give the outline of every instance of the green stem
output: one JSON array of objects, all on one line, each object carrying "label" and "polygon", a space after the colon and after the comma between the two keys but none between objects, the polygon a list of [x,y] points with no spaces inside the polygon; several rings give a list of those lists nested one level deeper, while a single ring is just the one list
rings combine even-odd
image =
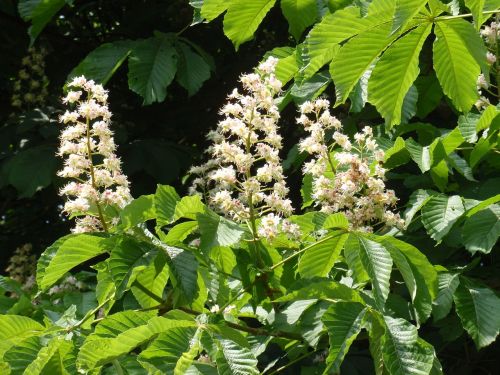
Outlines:
[{"label": "green stem", "polygon": [[72,330],[79,327],[85,323],[86,321],[92,317],[104,306],[116,296],[113,293],[111,296],[106,299],[99,305],[95,308],[89,312],[77,323],[73,326],[69,328]]},{"label": "green stem", "polygon": [[160,303],[160,304],[164,304],[165,302],[162,298],[156,295],[147,288],[137,280],[135,280],[133,284],[133,285],[139,289],[151,298]]},{"label": "green stem", "polygon": [[[450,16],[440,16],[435,18],[434,21],[435,22],[439,21],[455,19],[464,18],[468,18],[473,16],[473,14],[472,13],[469,13],[465,14]],[[495,9],[497,10],[487,11],[483,11],[482,14],[484,15],[488,14],[492,14],[500,12],[500,9]]]},{"label": "green stem", "polygon": [[[91,142],[90,129],[90,120],[87,116],[86,121],[86,130],[87,146],[88,158],[89,156],[90,170],[91,182],[94,189],[97,191],[97,185],[95,179],[94,168],[92,156]],[[105,232],[108,232],[108,228],[100,205],[98,199],[95,202],[98,212],[99,218]]]}]

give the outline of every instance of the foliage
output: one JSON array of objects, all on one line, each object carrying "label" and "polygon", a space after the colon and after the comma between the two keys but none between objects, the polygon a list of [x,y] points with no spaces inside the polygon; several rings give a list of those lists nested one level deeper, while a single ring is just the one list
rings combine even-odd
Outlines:
[{"label": "foliage", "polygon": [[[81,20],[89,20],[96,37],[89,49],[79,52],[69,68],[47,74],[54,82],[53,99],[66,79],[84,75],[113,88],[111,102],[117,103],[116,137],[124,134],[118,152],[124,155],[124,171],[132,176],[132,185],[150,182],[132,192],[137,197],[117,213],[116,223],[109,232],[54,235],[38,261],[35,285],[15,277],[0,276],[0,373],[59,374],[93,373],[156,374],[249,374],[286,372],[308,374],[366,373],[385,374],[495,373],[497,367],[483,361],[498,349],[500,318],[498,239],[500,232],[499,150],[498,139],[500,130],[498,36],[494,23],[500,13],[500,1],[381,0],[295,1],[192,0],[187,22],[191,27],[163,28],[160,21],[146,31],[112,34],[122,21],[85,15],[86,1],[22,0],[0,6],[0,14],[29,22],[24,28],[32,43],[54,43],[50,33],[66,33],[76,40],[85,40],[88,30],[78,29]],[[282,115],[285,150],[289,151],[283,163],[296,210],[289,222],[300,226],[301,236],[289,239],[283,232],[272,239],[257,238],[253,227],[226,217],[198,196],[183,196],[189,176],[184,173],[198,153],[199,135],[213,125],[202,115],[194,128],[138,130],[152,124],[160,105],[173,112],[176,97],[188,97],[190,111],[204,112],[206,104],[196,100],[206,90],[213,97],[214,71],[224,77],[228,60],[223,65],[215,54],[225,46],[219,27],[241,56],[256,56],[245,68],[269,55],[277,57],[276,75],[285,85],[277,102]],[[303,134],[294,124],[295,106],[322,95],[337,98],[332,110],[349,136],[369,125],[386,157],[380,165],[387,169],[387,184],[396,192],[405,226],[400,229],[376,226],[372,234],[354,229],[344,213],[321,213],[314,205],[312,179],[300,171],[307,157],[296,145]],[[28,198],[54,207],[50,221],[65,228],[54,192],[61,184],[54,176],[60,162],[52,156],[58,132],[54,121],[63,111],[53,102],[4,117],[0,132],[0,186],[7,205]],[[167,10],[144,11],[139,27]],[[152,111],[153,115],[127,122],[133,111]],[[191,30],[211,30],[213,39],[204,39]],[[176,142],[190,136],[187,146]],[[219,102],[228,87],[217,92]],[[15,72],[1,74],[13,79]],[[15,205],[11,211],[24,213]]]}]

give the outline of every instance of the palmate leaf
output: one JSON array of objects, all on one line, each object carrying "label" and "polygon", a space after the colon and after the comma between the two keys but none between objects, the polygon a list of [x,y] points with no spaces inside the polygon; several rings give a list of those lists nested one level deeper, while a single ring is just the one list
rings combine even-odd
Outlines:
[{"label": "palmate leaf", "polygon": [[370,279],[375,300],[378,307],[382,310],[389,293],[389,284],[393,261],[387,249],[382,245],[366,237],[360,235],[356,237],[359,242],[359,257],[364,268]]},{"label": "palmate leaf", "polygon": [[306,250],[299,261],[298,269],[301,276],[305,278],[320,277],[326,277],[331,270],[334,264],[338,260],[341,251],[348,237],[348,233],[338,232],[334,232],[333,237],[331,239],[313,246]]},{"label": "palmate leaf", "polygon": [[141,271],[147,267],[158,253],[158,249],[148,243],[140,242],[129,236],[123,236],[115,241],[115,245],[108,261],[110,272],[116,287],[116,298],[121,298],[123,294],[131,285],[137,275],[137,271]]},{"label": "palmate leaf", "polygon": [[60,279],[63,275],[74,267],[84,262],[110,250],[112,246],[112,242],[105,237],[87,234],[72,234],[61,238],[43,252],[39,260],[37,266],[37,273],[36,277],[39,288],[43,291],[47,289]]},{"label": "palmate leaf", "polygon": [[441,195],[432,196],[422,209],[422,222],[428,233],[433,239],[439,242],[446,236],[456,221],[461,217],[465,210],[461,197],[456,195],[449,197],[441,194]]},{"label": "palmate leaf", "polygon": [[316,0],[281,0],[280,4],[282,9],[283,14],[289,23],[289,32],[293,35],[296,40],[299,40],[304,30],[315,22],[318,15],[317,4]]},{"label": "palmate leaf", "polygon": [[216,342],[218,349],[216,360],[218,370],[220,375],[255,375],[259,374],[257,367],[257,360],[250,350],[237,344],[236,342],[226,339],[218,339]]},{"label": "palmate leaf", "polygon": [[0,315],[0,359],[7,350],[21,341],[29,337],[37,335],[44,330],[44,327],[39,323],[27,317],[14,315]]},{"label": "palmate leaf", "polygon": [[97,325],[93,334],[89,335],[81,347],[78,354],[77,363],[78,368],[83,371],[90,371],[97,367],[110,362],[122,355],[126,354],[138,346],[148,341],[156,335],[164,332],[168,332],[172,329],[182,327],[196,327],[195,321],[181,320],[173,320],[161,317],[153,317],[153,314],[144,312],[125,311],[110,316],[106,318]]},{"label": "palmate leaf", "polygon": [[99,83],[105,85],[126,59],[134,46],[134,42],[127,40],[123,41],[119,41],[103,44],[88,54],[72,71],[68,76],[68,80],[74,77],[83,75],[88,79],[92,79]]},{"label": "palmate leaf", "polygon": [[399,39],[388,48],[379,60],[372,73],[368,85],[368,100],[374,105],[384,118],[389,127],[400,123],[402,119],[402,109],[406,95],[419,73],[419,54],[425,41],[430,33],[432,25],[428,22],[419,26]]},{"label": "palmate leaf", "polygon": [[500,205],[496,204],[491,205],[491,206],[468,217],[463,226],[462,236],[466,249],[472,252],[478,251],[484,253],[489,253],[497,241],[500,234]]},{"label": "palmate leaf", "polygon": [[152,373],[175,374],[184,374],[191,364],[193,360],[193,354],[197,354],[199,343],[199,335],[201,330],[194,327],[180,327],[171,329],[167,332],[161,334],[138,356],[138,360],[145,369]]},{"label": "palmate leaf", "polygon": [[407,375],[414,374],[416,375],[429,374],[433,366],[434,360],[434,349],[430,344],[419,338],[416,327],[403,319],[384,316],[385,328],[385,333],[383,337],[383,344],[382,353],[384,362],[391,375]]},{"label": "palmate leaf", "polygon": [[433,309],[432,314],[435,321],[439,320],[447,316],[451,310],[453,302],[453,297],[454,293],[460,282],[459,279],[459,275],[446,272],[440,272],[438,275],[438,293],[436,298],[433,303]]},{"label": "palmate leaf", "polygon": [[[330,66],[330,70],[335,86],[337,100],[336,105],[344,103],[352,90],[365,72],[372,64],[375,60],[397,36],[396,35],[389,37],[390,29],[390,23],[385,23],[376,28],[370,29],[355,36],[347,41],[340,49],[333,59]],[[358,51],[363,51],[362,55]]]},{"label": "palmate leaf", "polygon": [[432,310],[432,302],[435,298],[438,292],[437,272],[425,256],[418,249],[411,245],[395,238],[387,236],[381,237],[372,236],[389,251],[393,260],[401,274],[409,291],[414,306],[416,311],[417,321],[419,324],[426,321]]},{"label": "palmate leaf", "polygon": [[452,101],[455,106],[462,112],[468,112],[477,99],[478,95],[476,87],[476,81],[481,69],[473,54],[469,51],[468,46],[463,40],[471,37],[467,33],[475,33],[473,27],[466,21],[458,19],[445,22],[436,22],[434,31],[437,36],[433,46],[434,56],[434,65],[436,73],[444,92]]},{"label": "palmate leaf", "polygon": [[18,7],[19,13],[25,21],[31,21],[32,24],[28,32],[31,38],[32,44],[34,41],[45,27],[59,10],[67,3],[72,4],[74,0],[19,0]]},{"label": "palmate leaf", "polygon": [[330,62],[334,56],[334,53],[339,44],[352,37],[362,32],[366,32],[377,29],[383,25],[391,23],[395,5],[394,1],[384,0],[376,0],[370,3],[367,16],[362,18],[360,8],[354,7],[348,7],[327,15],[317,24],[312,29],[308,35],[304,47],[304,52],[307,57],[303,59],[305,64],[301,71],[302,78],[306,78],[310,77],[324,65]]},{"label": "palmate leaf", "polygon": [[143,97],[145,105],[151,104],[155,102],[161,102],[166,99],[167,87],[174,78],[177,68],[177,52],[173,44],[173,36],[161,33],[157,33],[155,36],[135,43],[134,47],[129,57],[129,64],[128,81],[130,89]]},{"label": "palmate leaf", "polygon": [[493,290],[483,285],[464,277],[460,277],[460,284],[457,288],[453,296],[456,307],[456,311],[461,321],[463,326],[475,342],[477,348],[479,349],[488,345],[495,341],[500,329],[500,299]]},{"label": "palmate leaf", "polygon": [[233,43],[237,51],[241,44],[251,39],[260,24],[268,12],[274,5],[277,0],[257,0],[253,1],[241,0],[233,0],[230,3],[226,14],[224,18],[224,33]]},{"label": "palmate leaf", "polygon": [[338,302],[331,305],[323,315],[322,320],[327,330],[329,337],[329,344],[330,344],[328,356],[326,360],[327,365],[324,373],[326,374],[332,368],[335,373],[339,372],[340,366],[352,343],[360,332],[363,320],[366,313],[366,308],[359,303],[353,302]]},{"label": "palmate leaf", "polygon": [[403,29],[406,24],[425,6],[428,0],[396,0],[396,8],[392,27],[392,31],[395,32],[396,30]]}]

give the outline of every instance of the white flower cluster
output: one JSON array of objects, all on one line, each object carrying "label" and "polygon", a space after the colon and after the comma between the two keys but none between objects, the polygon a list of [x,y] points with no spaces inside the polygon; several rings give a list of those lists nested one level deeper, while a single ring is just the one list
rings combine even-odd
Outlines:
[{"label": "white flower cluster", "polygon": [[[480,32],[481,36],[484,38],[486,45],[488,49],[486,56],[487,63],[491,66],[494,72],[498,69],[497,58],[496,53],[498,49],[498,38],[500,34],[500,30],[499,25],[495,22],[491,22],[490,24],[483,27]],[[476,101],[475,105],[478,110],[484,109],[491,104],[488,97],[484,96],[482,91],[483,89],[487,91],[490,85],[488,78],[484,74],[480,74],[477,80],[477,88],[480,98]]]},{"label": "white flower cluster", "polygon": [[365,127],[361,132],[354,134],[354,143],[342,131],[342,126],[339,120],[332,116],[329,111],[330,102],[325,99],[319,99],[313,102],[304,102],[300,108],[301,115],[296,121],[303,126],[309,135],[299,143],[299,151],[311,154],[314,158],[303,166],[304,173],[310,174],[313,178],[312,196],[317,206],[321,206],[321,211],[328,213],[341,212],[345,213],[353,229],[372,232],[374,224],[381,223],[391,226],[403,227],[403,222],[399,215],[391,211],[389,207],[394,206],[397,201],[394,191],[386,189],[384,181],[385,171],[380,164],[384,158],[384,153],[378,146],[375,141],[370,127]]},{"label": "white flower cluster", "polygon": [[105,208],[109,207],[120,208],[126,205],[131,199],[128,179],[121,171],[121,162],[115,153],[116,149],[112,132],[109,128],[111,114],[107,105],[108,92],[101,86],[82,76],[73,79],[68,85],[71,90],[63,100],[64,104],[72,107],[73,111],[66,111],[60,118],[60,123],[69,124],[61,133],[59,155],[65,157],[64,168],[57,173],[61,177],[75,179],[61,189],[60,194],[71,197],[64,205],[64,211],[70,215],[81,216],[76,222],[75,232],[84,232],[106,230],[109,224],[114,224],[114,220],[108,218],[105,214]]},{"label": "white flower cluster", "polygon": [[11,101],[12,106],[19,109],[29,109],[38,106],[42,106],[45,102],[48,92],[47,88],[48,84],[48,79],[45,73],[45,64],[44,60],[47,53],[45,49],[37,49],[33,47],[28,49],[28,54],[22,60],[22,66],[18,73],[18,78],[14,83]]},{"label": "white flower cluster", "polygon": [[299,230],[294,225],[283,219],[292,213],[291,201],[286,197],[289,190],[286,185],[279,155],[282,145],[282,138],[278,133],[277,124],[280,116],[273,98],[280,92],[282,84],[274,75],[277,59],[271,57],[260,64],[254,73],[243,75],[240,79],[244,90],[241,94],[236,88],[228,97],[228,102],[222,109],[220,113],[226,117],[219,122],[216,130],[209,132],[208,139],[214,143],[208,150],[211,158],[206,164],[192,168],[190,172],[199,176],[193,182],[190,193],[203,193],[212,207],[218,211],[240,222],[254,222],[257,218],[261,218],[261,224],[257,232],[259,236],[271,239],[281,230],[294,234]]}]

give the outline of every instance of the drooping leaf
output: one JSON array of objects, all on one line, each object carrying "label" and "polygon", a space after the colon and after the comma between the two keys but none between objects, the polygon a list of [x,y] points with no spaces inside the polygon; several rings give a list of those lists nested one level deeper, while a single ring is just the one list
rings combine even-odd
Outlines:
[{"label": "drooping leaf", "polygon": [[28,198],[33,196],[36,192],[50,184],[57,168],[58,162],[54,156],[56,152],[52,146],[42,145],[27,149],[16,154],[3,165],[3,172],[6,178],[6,182],[9,183],[17,189],[20,198]]},{"label": "drooping leaf", "polygon": [[147,349],[142,351],[137,360],[151,373],[178,374],[178,366],[184,362],[183,354],[188,352],[198,344],[197,340],[193,340],[196,334],[197,329],[193,327],[181,327],[171,329],[167,332],[161,334],[149,345]]},{"label": "drooping leaf", "polygon": [[67,3],[71,3],[74,1],[72,0],[19,0],[18,7],[19,13],[25,21],[31,21],[31,26],[28,31],[32,44],[41,32],[59,10]]},{"label": "drooping leaf", "polygon": [[465,210],[461,197],[456,195],[449,197],[445,195],[437,195],[430,198],[430,200],[426,203],[422,209],[422,223],[431,237],[438,242],[442,240],[444,236],[446,236],[455,222],[461,217]]},{"label": "drooping leaf", "polygon": [[338,372],[341,364],[353,341],[355,340],[361,329],[362,322],[366,313],[366,308],[359,303],[353,302],[338,302],[331,305],[321,319],[325,325],[329,335],[329,344],[330,344],[328,356],[326,360],[326,365],[325,374],[330,368],[334,372]]},{"label": "drooping leaf", "polygon": [[259,374],[257,367],[257,361],[251,351],[248,349],[239,345],[233,341],[226,339],[216,340],[219,351],[218,349],[216,360],[218,369],[220,375],[255,375]]},{"label": "drooping leaf", "polygon": [[456,311],[465,329],[473,339],[478,349],[490,345],[496,338],[500,329],[500,299],[493,290],[483,285],[466,278],[460,277],[460,284],[457,288],[453,296],[456,307]]},{"label": "drooping leaf", "polygon": [[260,24],[270,9],[273,7],[276,0],[257,0],[253,1],[239,0],[230,1],[227,12],[224,18],[224,33],[233,43],[237,51],[241,44],[251,39]]},{"label": "drooping leaf", "polygon": [[134,227],[138,224],[143,223],[156,217],[156,212],[154,204],[154,197],[156,196],[152,195],[144,195],[139,197],[135,199],[126,206],[120,211],[121,226],[122,226],[124,230]]},{"label": "drooping leaf", "polygon": [[381,114],[389,126],[396,125],[401,123],[402,115],[402,109],[404,102],[406,96],[419,73],[419,55],[423,45],[431,30],[431,23],[425,23],[412,30],[399,39],[387,49],[378,62],[373,71],[368,85],[369,99]]},{"label": "drooping leaf", "polygon": [[126,40],[127,41],[118,41],[110,43],[105,43],[93,50],[74,68],[68,76],[68,80],[74,77],[83,75],[88,79],[92,79],[99,83],[105,85],[113,75],[120,67],[126,59],[133,48],[134,42]]},{"label": "drooping leaf", "polygon": [[428,146],[422,146],[416,142],[410,137],[405,141],[406,147],[413,161],[419,166],[420,170],[424,173],[430,169],[432,165],[432,157]]},{"label": "drooping leaf", "polygon": [[201,248],[207,251],[212,247],[223,246],[231,246],[237,243],[242,238],[244,231],[239,225],[220,216],[212,213],[208,214],[198,214],[197,219],[201,235]]},{"label": "drooping leaf", "polygon": [[[447,22],[436,22],[434,30],[436,35],[436,39],[434,43],[434,65],[436,73],[444,92],[453,102],[458,109],[463,112],[468,112],[478,97],[476,86],[476,81],[480,71],[480,67],[474,57],[470,52],[467,45],[464,40],[469,32],[476,33],[467,21],[458,19]],[[465,28],[463,23],[468,24]]]},{"label": "drooping leaf", "polygon": [[87,234],[72,234],[61,238],[43,252],[38,262],[36,279],[40,290],[44,291],[55,283],[66,273],[76,266],[84,262],[110,250],[110,244],[105,237]]},{"label": "drooping leaf", "polygon": [[326,277],[331,270],[334,264],[338,260],[341,251],[348,236],[348,233],[336,232],[330,240],[318,243],[319,244],[310,247],[302,256],[299,261],[298,269],[301,276],[305,278],[320,277]]},{"label": "drooping leaf", "polygon": [[179,51],[177,65],[177,72],[176,79],[178,83],[188,91],[188,95],[192,96],[200,89],[203,84],[210,76],[210,65],[206,62],[204,58],[194,51],[191,47],[184,43],[180,42],[177,45]]},{"label": "drooping leaf", "polygon": [[304,30],[315,22],[318,15],[317,6],[317,2],[314,0],[282,0],[280,4],[284,15],[289,24],[289,32],[293,35],[296,40],[299,40]]},{"label": "drooping leaf", "polygon": [[180,200],[179,196],[173,187],[166,185],[158,185],[154,197],[154,205],[157,216],[158,225],[163,225],[170,224],[173,220],[177,204]]},{"label": "drooping leaf", "polygon": [[3,354],[10,348],[26,338],[37,335],[43,331],[44,327],[39,323],[27,317],[15,315],[0,315],[0,358],[2,358]]},{"label": "drooping leaf", "polygon": [[431,371],[434,360],[434,349],[430,344],[419,338],[416,327],[403,319],[384,316],[386,327],[383,342],[383,359],[391,375],[427,374]]},{"label": "drooping leaf", "polygon": [[454,293],[460,282],[459,279],[459,275],[446,272],[440,272],[438,275],[438,294],[433,304],[433,310],[432,314],[435,321],[439,320],[447,316],[451,309],[453,301],[453,297]]},{"label": "drooping leaf", "polygon": [[165,100],[167,92],[167,86],[173,81],[177,68],[177,53],[173,43],[173,38],[169,35],[159,33],[153,37],[136,42],[129,56],[129,64],[128,81],[130,89],[144,98],[143,104],[146,105],[156,102],[161,102]]},{"label": "drooping leaf", "polygon": [[421,210],[422,207],[430,200],[431,196],[437,194],[431,190],[426,190],[420,189],[412,193],[407,204],[407,207],[403,215],[405,222],[406,229],[411,223],[416,213]]},{"label": "drooping leaf", "polygon": [[464,224],[462,235],[465,247],[472,252],[478,251],[484,253],[489,253],[497,241],[500,234],[500,205],[494,204],[487,208],[467,218]]}]

